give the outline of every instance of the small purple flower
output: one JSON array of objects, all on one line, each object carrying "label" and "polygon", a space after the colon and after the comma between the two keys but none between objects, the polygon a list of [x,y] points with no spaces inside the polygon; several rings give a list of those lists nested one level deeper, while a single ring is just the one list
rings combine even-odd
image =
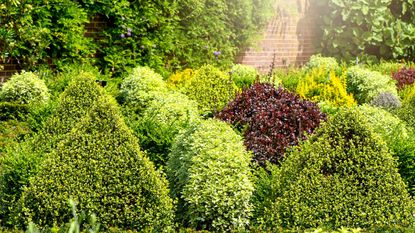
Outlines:
[{"label": "small purple flower", "polygon": [[214,51],[213,53],[216,57],[220,55],[222,53],[219,51]]},{"label": "small purple flower", "polygon": [[129,28],[126,30],[130,33],[133,31],[131,30],[133,29]]},{"label": "small purple flower", "polygon": [[125,35],[123,33],[119,36],[122,38],[125,38]]},{"label": "small purple flower", "polygon": [[130,37],[131,36],[131,32],[127,32],[127,36]]}]

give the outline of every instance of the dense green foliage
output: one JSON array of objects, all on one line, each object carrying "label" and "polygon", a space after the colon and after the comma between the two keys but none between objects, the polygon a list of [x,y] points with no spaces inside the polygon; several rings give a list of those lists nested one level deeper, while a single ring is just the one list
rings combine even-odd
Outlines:
[{"label": "dense green foliage", "polygon": [[168,231],[173,217],[172,202],[168,195],[167,181],[156,171],[153,165],[140,151],[137,141],[120,116],[115,100],[103,96],[93,103],[89,112],[76,124],[71,132],[65,135],[55,150],[50,153],[40,167],[36,175],[30,178],[30,184],[25,188],[18,205],[22,212],[18,215],[19,223],[31,221],[41,226],[49,226],[66,222],[70,216],[67,203],[68,199],[72,198],[78,203],[79,208],[89,213],[95,213],[104,227],[119,227],[125,229],[130,229],[154,231]]},{"label": "dense green foliage", "polygon": [[335,70],[333,71],[337,71],[341,68],[340,67],[336,59],[332,57],[324,57],[319,54],[317,55],[312,55],[307,63],[306,63],[305,67],[307,70],[316,68],[320,68],[328,71]]},{"label": "dense green foliage", "polygon": [[146,151],[150,159],[158,166],[163,165],[167,162],[168,154],[175,137],[180,131],[186,129],[191,124],[199,119],[199,114],[196,103],[183,94],[177,93],[163,93],[155,97],[155,98],[143,112],[141,117],[137,115],[134,119],[134,114],[128,116],[129,126],[135,131],[140,143],[141,148]]},{"label": "dense green foliage", "polygon": [[228,232],[232,230],[240,230],[248,226],[252,208],[250,201],[253,190],[253,186],[250,180],[250,154],[244,149],[242,138],[235,133],[227,124],[216,120],[207,120],[193,126],[178,136],[172,148],[167,167],[168,176],[172,193],[179,201],[177,217],[182,224],[198,229],[205,229],[217,232]]},{"label": "dense green foliage", "polygon": [[351,60],[364,53],[380,58],[381,57],[386,59],[399,58],[414,59],[415,44],[415,37],[413,33],[415,29],[414,21],[415,17],[414,11],[415,5],[413,1],[399,0],[325,0],[323,1],[315,1],[326,11],[321,13],[322,17],[322,21],[323,35],[321,40],[323,53],[329,55]]},{"label": "dense green foliage", "polygon": [[[239,1],[209,0],[205,1],[183,0],[132,1],[126,0],[115,1],[59,0],[35,0],[25,1],[7,0],[0,3],[0,57],[4,60],[17,60],[23,68],[32,69],[39,64],[57,65],[59,69],[63,64],[78,61],[96,63],[103,71],[120,76],[123,71],[138,65],[149,66],[163,74],[180,68],[191,67],[199,67],[207,62],[230,67],[237,52],[251,42],[256,33],[266,22],[273,12],[272,0],[245,0]],[[96,16],[105,22],[99,32],[93,31],[93,37],[86,32],[86,24],[91,22]]]},{"label": "dense green foliage", "polygon": [[396,110],[397,115],[409,125],[413,128],[415,129],[415,85],[413,85],[408,87],[402,92],[401,93],[403,96],[402,107]]},{"label": "dense green foliage", "polygon": [[232,79],[238,88],[243,89],[249,88],[254,82],[259,75],[257,70],[255,68],[245,65],[237,64],[232,67],[230,71],[230,75]]},{"label": "dense green foliage", "polygon": [[20,104],[35,104],[39,105],[44,104],[49,100],[50,95],[48,89],[43,80],[40,80],[34,73],[28,72],[21,72],[23,73],[14,75],[1,87],[0,92],[0,101],[14,102]]},{"label": "dense green foliage", "polygon": [[197,102],[201,113],[205,114],[220,111],[230,100],[234,98],[237,92],[237,87],[231,78],[226,74],[217,68],[210,65],[206,65],[195,71],[194,75],[193,75],[185,89],[184,93]]},{"label": "dense green foliage", "polygon": [[375,97],[370,101],[370,105],[381,108],[389,110],[397,109],[397,108],[401,107],[401,102],[399,98],[395,95],[394,95],[389,92],[384,92],[382,93],[381,93]]},{"label": "dense green foliage", "polygon": [[378,72],[372,71],[358,66],[354,66],[347,70],[347,88],[348,92],[352,93],[355,98],[359,104],[365,103],[369,103],[372,99],[376,97],[382,93],[389,93],[395,96],[398,96],[395,82],[390,76],[383,75]]},{"label": "dense green foliage", "polygon": [[133,69],[131,73],[126,77],[122,83],[121,88],[121,94],[126,104],[133,106],[139,109],[143,109],[160,93],[164,93],[168,91],[167,86],[162,77],[151,69],[147,67],[140,67],[140,66]]},{"label": "dense green foliage", "polygon": [[370,128],[364,117],[358,110],[343,110],[317,130],[314,135],[304,142],[288,156],[274,180],[276,194],[273,206],[267,215],[267,224],[273,228],[281,227],[292,229],[305,229],[315,227],[327,227],[333,230],[342,226],[366,228],[381,227],[407,226],[413,222],[414,205],[398,172],[396,161],[389,152],[385,144]]}]

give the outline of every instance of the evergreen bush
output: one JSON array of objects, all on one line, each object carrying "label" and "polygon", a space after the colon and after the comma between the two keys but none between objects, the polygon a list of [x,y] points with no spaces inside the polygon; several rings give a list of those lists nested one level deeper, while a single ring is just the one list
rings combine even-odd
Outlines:
[{"label": "evergreen bush", "polygon": [[309,60],[306,64],[305,66],[306,70],[314,69],[317,68],[322,69],[328,71],[339,71],[340,69],[340,67],[336,59],[332,57],[324,57],[320,55],[322,54],[318,54],[316,55],[312,55]]},{"label": "evergreen bush", "polygon": [[347,88],[348,92],[352,93],[355,98],[359,104],[368,103],[381,93],[390,93],[395,96],[398,96],[396,88],[395,81],[390,77],[382,74],[378,72],[373,71],[357,66],[355,66],[348,69],[347,74]]},{"label": "evergreen bush", "polygon": [[250,200],[253,190],[249,165],[251,157],[244,148],[242,138],[235,133],[226,123],[211,119],[194,125],[177,137],[172,147],[170,157],[167,166],[167,173],[173,195],[179,199],[177,218],[184,225],[199,230],[203,229],[218,232],[228,232],[234,230],[241,230],[247,226],[251,215],[252,207]]},{"label": "evergreen bush", "polygon": [[258,75],[258,71],[254,68],[246,65],[239,64],[237,64],[232,67],[230,71],[230,75],[232,79],[238,88],[243,89],[249,88],[254,82],[259,74]]},{"label": "evergreen bush", "polygon": [[126,77],[122,83],[121,88],[121,94],[124,99],[126,104],[134,106],[140,109],[144,109],[157,94],[163,92],[167,92],[167,86],[162,77],[162,76],[153,71],[151,68],[139,66],[133,69],[131,73]]},{"label": "evergreen bush", "polygon": [[20,104],[45,104],[49,99],[50,95],[48,89],[43,80],[39,79],[34,73],[30,72],[23,72],[20,74],[15,74],[1,87],[0,92],[0,98],[2,101],[13,102]]},{"label": "evergreen bush", "polygon": [[407,226],[413,223],[414,205],[413,201],[409,196],[404,183],[398,172],[397,162],[389,152],[387,147],[377,134],[372,131],[366,119],[357,109],[346,109],[337,114],[315,132],[312,136],[289,155],[282,165],[275,187],[274,205],[266,215],[267,223],[272,228],[276,229],[280,227],[291,229],[303,229],[321,227],[332,229],[343,227],[362,228],[366,229],[384,227]]},{"label": "evergreen bush", "polygon": [[393,110],[398,108],[401,107],[401,103],[400,98],[388,92],[385,93],[381,93],[370,101],[370,105],[388,110]]},{"label": "evergreen bush", "polygon": [[238,89],[230,77],[223,72],[211,65],[206,65],[196,70],[185,91],[185,93],[193,100],[197,101],[199,109],[202,113],[214,113],[220,111],[230,100],[234,98],[236,94]]},{"label": "evergreen bush", "polygon": [[173,142],[176,135],[182,130],[186,129],[191,124],[199,119],[199,114],[197,107],[197,103],[191,100],[184,94],[171,92],[173,93],[161,94],[156,97],[143,112],[142,117],[133,118],[129,118],[130,122],[130,126],[136,133],[139,139],[141,148],[147,152],[150,159],[158,166],[165,165],[171,145]]},{"label": "evergreen bush", "polygon": [[106,96],[102,96],[94,103],[86,116],[80,119],[71,132],[65,135],[56,148],[47,157],[41,165],[38,172],[30,180],[29,185],[25,188],[18,204],[19,213],[15,216],[17,225],[31,221],[40,226],[50,226],[62,224],[69,221],[72,215],[67,203],[71,197],[77,204],[79,209],[88,213],[95,213],[103,228],[116,227],[121,229],[145,231],[163,232],[171,230],[173,217],[173,203],[169,196],[168,185],[164,177],[155,169],[153,164],[143,155],[134,136],[123,120],[114,100]]}]

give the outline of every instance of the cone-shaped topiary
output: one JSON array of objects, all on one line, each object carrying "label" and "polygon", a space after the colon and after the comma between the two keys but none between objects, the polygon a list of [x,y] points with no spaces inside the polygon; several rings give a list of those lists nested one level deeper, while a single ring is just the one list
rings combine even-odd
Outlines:
[{"label": "cone-shaped topiary", "polygon": [[95,213],[104,228],[113,227],[143,231],[163,232],[170,229],[173,217],[173,203],[169,196],[167,181],[155,169],[153,164],[141,153],[136,139],[121,117],[118,109],[114,100],[104,96],[94,103],[89,113],[77,123],[70,133],[66,134],[55,150],[54,150],[41,165],[37,174],[30,179],[29,186],[25,188],[19,203],[19,209],[22,213],[16,218],[25,221],[32,221],[41,226],[65,223],[72,217],[67,203],[70,198],[74,199],[79,209],[88,213]]},{"label": "cone-shaped topiary", "polygon": [[95,83],[95,76],[89,73],[81,72],[78,77],[74,77],[74,79],[60,96],[58,105],[55,111],[51,117],[47,119],[43,128],[37,135],[14,147],[9,149],[1,162],[0,181],[0,217],[7,223],[11,210],[15,209],[15,205],[21,194],[23,186],[27,185],[29,177],[35,174],[39,163],[43,160],[44,155],[55,149],[58,143],[65,134],[69,133],[76,123],[87,114],[93,104],[100,96],[104,95],[104,90]]},{"label": "cone-shaped topiary", "polygon": [[184,225],[198,229],[205,229],[217,232],[228,232],[232,230],[242,229],[247,226],[252,209],[250,201],[253,190],[253,186],[250,180],[250,154],[246,152],[242,140],[226,123],[211,119],[191,127],[176,138],[167,166],[167,171],[172,192],[179,200],[179,208],[177,216]]},{"label": "cone-shaped topiary", "polygon": [[377,134],[373,133],[363,115],[357,110],[351,109],[341,111],[315,132],[313,136],[303,143],[289,155],[282,165],[275,187],[277,194],[275,203],[267,215],[268,223],[271,227],[297,228],[303,229],[322,226],[334,229],[344,226],[349,227],[374,228],[381,227],[406,226],[413,222],[414,205],[398,172],[396,161],[389,152],[385,144]]}]

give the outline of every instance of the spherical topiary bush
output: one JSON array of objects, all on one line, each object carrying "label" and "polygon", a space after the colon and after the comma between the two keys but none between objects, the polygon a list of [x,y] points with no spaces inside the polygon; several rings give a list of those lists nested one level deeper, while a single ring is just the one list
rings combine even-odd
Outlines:
[{"label": "spherical topiary bush", "polygon": [[374,106],[375,107],[382,108],[388,110],[393,110],[398,108],[401,107],[401,103],[400,98],[388,92],[385,93],[381,93],[377,96],[372,99],[372,101],[370,101],[370,105]]},{"label": "spherical topiary bush", "polygon": [[254,68],[246,65],[238,64],[237,64],[232,67],[230,71],[230,75],[235,84],[241,89],[248,88],[253,84],[257,77],[259,75],[257,70]]},{"label": "spherical topiary bush", "polygon": [[95,213],[103,228],[116,227],[122,229],[155,232],[162,232],[171,229],[173,217],[173,203],[169,196],[168,185],[164,177],[155,169],[153,164],[143,155],[134,136],[123,120],[114,100],[105,96],[95,102],[88,114],[77,123],[72,131],[65,136],[54,151],[50,153],[41,165],[36,175],[30,178],[29,185],[25,188],[18,205],[20,213],[16,216],[16,225],[30,221],[41,226],[48,226],[59,225],[71,219],[71,212],[68,206],[68,201],[71,197],[77,204],[79,210],[88,213]]},{"label": "spherical topiary bush", "polygon": [[352,93],[355,98],[359,104],[365,103],[369,103],[371,101],[381,93],[390,93],[391,95],[398,96],[396,87],[395,82],[391,77],[387,76],[375,71],[371,71],[367,69],[357,66],[355,66],[348,69],[347,74],[347,88],[348,92]]},{"label": "spherical topiary bush", "polygon": [[131,121],[130,127],[135,131],[139,139],[141,148],[146,150],[151,160],[157,164],[155,165],[164,165],[167,160],[167,156],[172,143],[176,135],[182,130],[186,128],[191,124],[199,119],[199,113],[197,107],[197,103],[191,100],[184,94],[172,92],[158,95],[149,105],[144,111],[141,117],[139,117],[135,120]]},{"label": "spherical topiary bush", "polygon": [[252,209],[250,201],[253,190],[253,186],[250,180],[250,154],[244,149],[242,138],[235,133],[226,123],[211,119],[194,125],[179,135],[173,145],[167,167],[167,172],[173,196],[178,197],[179,203],[177,218],[186,226],[201,229],[211,230],[217,232],[227,232],[245,228],[248,224]]},{"label": "spherical topiary bush", "polygon": [[131,73],[126,77],[122,83],[121,88],[121,94],[127,104],[135,106],[139,108],[143,108],[147,106],[149,102],[153,99],[156,94],[162,92],[167,92],[167,86],[162,77],[162,76],[154,72],[151,68],[139,66],[133,69]]},{"label": "spherical topiary bush", "polygon": [[0,89],[0,99],[3,101],[20,103],[21,104],[42,104],[46,103],[49,99],[50,95],[48,89],[43,80],[39,79],[34,73],[30,72],[22,72],[21,74],[17,74],[12,76]]},{"label": "spherical topiary bush", "polygon": [[294,229],[303,229],[319,227],[327,227],[331,229],[336,229],[344,226],[349,227],[371,228],[382,227],[407,226],[413,223],[414,205],[413,201],[409,196],[401,177],[398,172],[396,161],[389,152],[385,144],[377,134],[373,133],[364,117],[358,110],[348,109],[340,112],[319,128],[312,136],[289,155],[283,163],[274,187],[276,194],[274,204],[266,214],[267,223],[272,229],[280,227]]},{"label": "spherical topiary bush", "polygon": [[319,54],[315,55],[313,55],[311,56],[309,61],[306,63],[305,68],[308,70],[316,68],[321,68],[327,71],[334,70],[332,71],[336,71],[340,70],[340,67],[336,59],[332,57],[324,57]]},{"label": "spherical topiary bush", "polygon": [[220,111],[236,94],[237,90],[236,86],[230,77],[223,72],[213,66],[209,65],[206,65],[196,70],[185,91],[184,92],[192,99],[198,102],[199,110],[203,113],[207,113]]},{"label": "spherical topiary bush", "polygon": [[254,154],[254,160],[262,164],[266,161],[276,163],[284,154],[287,148],[297,144],[299,140],[306,138],[306,134],[311,134],[326,117],[319,109],[315,103],[301,99],[297,96],[281,88],[275,89],[271,84],[262,84],[256,83],[240,94],[220,112],[215,117],[230,123],[237,127],[244,135],[245,144]]}]

